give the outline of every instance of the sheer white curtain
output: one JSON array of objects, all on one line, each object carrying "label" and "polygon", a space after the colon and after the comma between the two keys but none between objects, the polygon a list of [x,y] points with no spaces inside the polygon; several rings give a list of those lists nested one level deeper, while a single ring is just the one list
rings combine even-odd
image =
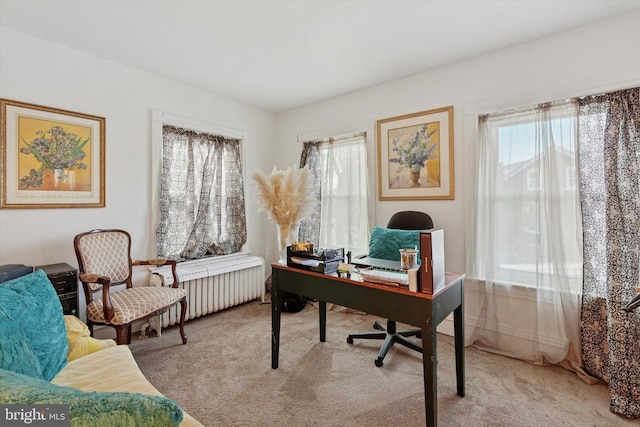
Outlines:
[{"label": "sheer white curtain", "polygon": [[366,134],[364,133],[334,138],[324,141],[319,146],[322,189],[319,244],[321,248],[334,247],[344,247],[346,251],[351,251],[355,254],[368,252],[369,225],[368,213],[367,167]]},{"label": "sheer white curtain", "polygon": [[549,363],[562,364],[576,371],[580,371],[580,302],[582,269],[581,222],[576,162],[576,108],[571,101],[540,105],[522,110],[482,116],[479,121],[479,139],[475,204],[473,211],[472,235],[467,254],[466,342],[484,349],[539,364]]},{"label": "sheer white curtain", "polygon": [[305,142],[301,158],[300,167],[308,167],[312,174],[316,186],[318,202],[317,207],[309,219],[303,221],[301,225],[299,239],[311,241],[320,248],[341,247],[355,254],[366,253],[368,249],[369,227],[369,209],[366,138],[366,131],[319,140]]}]

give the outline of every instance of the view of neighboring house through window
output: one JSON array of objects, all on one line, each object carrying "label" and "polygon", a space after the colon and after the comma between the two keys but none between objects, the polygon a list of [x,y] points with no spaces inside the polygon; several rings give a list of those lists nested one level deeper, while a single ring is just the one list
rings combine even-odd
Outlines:
[{"label": "view of neighboring house through window", "polygon": [[241,140],[165,125],[162,131],[162,167],[159,203],[160,207],[160,221],[156,232],[158,253],[159,257],[180,260],[196,259],[211,256],[230,254],[241,250],[246,241],[246,227],[245,204],[241,152]]},{"label": "view of neighboring house through window", "polygon": [[364,254],[368,251],[369,225],[366,132],[339,136],[304,143],[301,161],[301,167],[307,166],[311,170],[317,190],[316,195],[318,199],[317,209],[310,218],[301,224],[300,239],[312,241],[319,248],[327,248],[340,247],[355,254]]},{"label": "view of neighboring house through window", "polygon": [[490,351],[540,364],[559,364],[575,372],[589,384],[596,378],[608,382],[611,411],[631,417],[640,416],[640,407],[635,389],[640,371],[638,330],[639,317],[625,309],[640,283],[638,255],[640,204],[639,114],[640,88],[635,87],[614,92],[547,103],[479,117],[475,198],[470,210],[472,221],[467,250],[465,290],[474,295],[465,306],[465,342]]},{"label": "view of neighboring house through window", "polygon": [[486,219],[486,238],[493,242],[491,254],[484,254],[492,261],[485,267],[494,273],[493,279],[504,283],[531,286],[542,285],[540,275],[563,274],[569,278],[573,289],[579,289],[582,258],[579,229],[576,225],[580,223],[579,201],[576,186],[576,120],[573,105],[549,106],[542,111],[531,109],[510,114],[485,116],[481,123],[481,132],[485,139],[484,156],[495,156],[486,163],[495,165],[495,169],[489,167],[481,172],[484,178],[482,192],[483,196],[477,203],[491,210]]},{"label": "view of neighboring house through window", "polygon": [[467,254],[467,286],[477,292],[477,303],[464,310],[470,326],[466,335],[467,344],[481,343],[489,348],[496,348],[503,354],[537,363],[548,362],[557,363],[580,354],[579,322],[582,281],[582,234],[579,195],[575,187],[567,183],[567,170],[576,171],[576,106],[571,102],[561,101],[513,111],[482,116],[479,120],[479,140],[477,162],[476,196],[472,212],[473,219],[472,232]]}]

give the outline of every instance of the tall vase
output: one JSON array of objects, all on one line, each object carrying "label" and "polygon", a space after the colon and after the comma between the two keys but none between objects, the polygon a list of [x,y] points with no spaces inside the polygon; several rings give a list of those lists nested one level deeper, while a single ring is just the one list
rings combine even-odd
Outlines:
[{"label": "tall vase", "polygon": [[43,190],[66,191],[74,189],[75,179],[75,171],[67,168],[58,168],[56,169],[46,169],[43,174],[43,181],[40,189]]},{"label": "tall vase", "polygon": [[410,173],[409,177],[411,182],[410,185],[413,188],[415,188],[420,186],[419,182],[420,176],[420,171],[416,172],[410,169],[409,171]]},{"label": "tall vase", "polygon": [[299,223],[295,223],[290,225],[285,225],[277,224],[277,228],[278,246],[279,254],[278,265],[287,265],[287,247],[297,240],[298,237]]},{"label": "tall vase", "polygon": [[75,179],[75,171],[68,168],[62,169],[54,169],[54,185],[56,189],[61,190],[73,190]]}]

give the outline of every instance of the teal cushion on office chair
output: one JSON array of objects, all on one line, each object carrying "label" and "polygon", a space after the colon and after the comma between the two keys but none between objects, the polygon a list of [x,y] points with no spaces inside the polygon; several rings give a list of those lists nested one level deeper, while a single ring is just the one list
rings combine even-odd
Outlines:
[{"label": "teal cushion on office chair", "polygon": [[394,261],[400,261],[400,249],[419,249],[420,230],[413,230],[391,229],[383,227],[375,226],[371,232],[368,258],[376,258]]}]

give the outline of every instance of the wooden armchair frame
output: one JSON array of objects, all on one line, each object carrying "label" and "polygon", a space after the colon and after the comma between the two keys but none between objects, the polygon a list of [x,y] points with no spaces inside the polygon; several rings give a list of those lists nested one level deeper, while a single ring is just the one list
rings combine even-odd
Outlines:
[{"label": "wooden armchair frame", "polygon": [[[181,306],[181,311],[179,327],[183,345],[188,341],[184,329],[184,324],[187,310],[186,291],[179,288],[179,281],[174,260],[158,259],[132,261],[130,254],[131,250],[131,236],[127,231],[116,229],[98,229],[78,234],[74,239],[74,247],[79,267],[79,278],[83,286],[87,308],[87,325],[93,337],[93,324],[103,324],[115,328],[117,344],[129,344],[131,340],[131,329],[133,322],[144,320],[167,311],[179,302]],[[132,278],[133,266],[146,266],[170,265],[174,281],[171,287],[133,287]],[[134,301],[135,314],[126,316],[126,320],[119,319],[117,315],[118,311],[129,310],[130,301]],[[94,311],[93,317],[89,312],[91,307],[97,307],[102,304],[102,313]],[[97,251],[89,247],[99,240],[100,247]],[[105,258],[113,254],[117,256],[115,261],[111,262]],[[140,298],[150,299],[142,304],[135,304]],[[118,285],[124,285],[126,289],[120,290],[111,289]],[[101,291],[101,298],[95,300],[93,295]],[[113,247],[109,247],[110,240],[114,241]],[[158,302],[152,299],[159,298]]]}]

